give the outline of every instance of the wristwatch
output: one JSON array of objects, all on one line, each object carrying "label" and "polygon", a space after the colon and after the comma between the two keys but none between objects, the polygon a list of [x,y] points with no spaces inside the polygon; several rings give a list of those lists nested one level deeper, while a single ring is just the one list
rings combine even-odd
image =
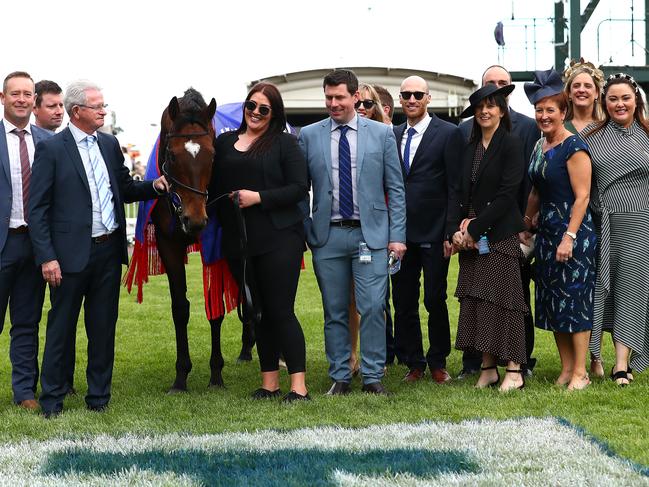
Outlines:
[{"label": "wristwatch", "polygon": [[563,233],[568,236],[574,241],[578,238],[577,237],[576,233],[568,231],[567,231]]}]

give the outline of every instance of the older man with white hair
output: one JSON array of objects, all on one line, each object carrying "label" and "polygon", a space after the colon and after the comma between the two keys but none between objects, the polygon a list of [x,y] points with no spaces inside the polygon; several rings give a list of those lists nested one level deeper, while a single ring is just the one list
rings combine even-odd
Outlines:
[{"label": "older man with white hair", "polygon": [[115,326],[117,321],[121,264],[127,264],[126,229],[123,203],[155,198],[168,189],[164,176],[153,181],[137,182],[129,176],[118,141],[114,136],[96,131],[103,126],[106,112],[103,95],[99,86],[84,80],[72,83],[66,90],[64,104],[70,119],[69,127],[37,146],[33,167],[29,206],[30,231],[36,262],[41,268],[43,278],[49,283],[52,308],[49,312],[41,377],[42,392],[40,403],[46,418],[62,412],[66,386],[66,357],[75,343],[69,337],[76,333],[76,325],[83,301],[86,333],[88,338],[87,393],[85,400],[89,410],[103,411],[109,403],[114,357]]}]

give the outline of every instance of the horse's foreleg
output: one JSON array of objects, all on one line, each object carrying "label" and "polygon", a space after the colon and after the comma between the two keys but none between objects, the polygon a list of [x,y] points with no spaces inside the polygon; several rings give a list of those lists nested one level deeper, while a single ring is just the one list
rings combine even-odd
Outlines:
[{"label": "horse's foreleg", "polygon": [[224,318],[223,316],[213,320],[210,320],[211,336],[211,344],[210,371],[211,369],[210,381],[208,387],[224,387],[224,383],[222,375],[222,370],[224,366],[224,361],[221,349],[221,326]]},{"label": "horse's foreleg", "polygon": [[241,337],[242,345],[240,354],[236,362],[252,361],[252,349],[255,343],[254,327],[252,323],[248,321],[244,321],[242,324],[242,335]]}]

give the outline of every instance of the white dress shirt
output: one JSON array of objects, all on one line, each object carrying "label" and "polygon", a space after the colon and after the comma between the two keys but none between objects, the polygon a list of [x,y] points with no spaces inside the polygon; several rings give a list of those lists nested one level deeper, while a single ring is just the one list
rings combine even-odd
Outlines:
[{"label": "white dress shirt", "polygon": [[[23,206],[22,171],[20,156],[20,141],[19,136],[12,132],[17,127],[6,119],[4,119],[5,134],[3,134],[6,138],[10,167],[12,191],[12,203],[9,224],[9,228],[15,228],[26,225],[26,221]],[[25,140],[28,152],[30,167],[33,163],[35,150],[30,123],[23,129],[27,131],[25,135]]]},{"label": "white dress shirt", "polygon": [[[423,134],[426,130],[431,120],[430,116],[427,112],[423,119],[413,126],[416,132],[412,137],[409,152],[409,166],[411,166],[418,147],[421,141]],[[400,151],[403,159],[408,134],[408,130],[411,126],[407,124],[402,137]]]}]

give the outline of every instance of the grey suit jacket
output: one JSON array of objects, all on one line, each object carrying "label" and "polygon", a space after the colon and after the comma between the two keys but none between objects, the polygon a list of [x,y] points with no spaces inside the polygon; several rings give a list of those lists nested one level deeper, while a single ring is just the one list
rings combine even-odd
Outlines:
[{"label": "grey suit jacket", "polygon": [[[357,203],[359,208],[363,237],[370,248],[377,249],[386,248],[389,242],[406,242],[406,221],[405,192],[395,138],[391,127],[359,116],[358,122],[356,172]],[[311,214],[305,221],[306,238],[310,247],[320,247],[326,244],[328,240],[332,210],[333,192],[331,149],[331,118],[321,121],[303,128],[300,133],[298,141],[307,161],[309,181],[313,194]]]},{"label": "grey suit jacket", "polygon": [[[0,123],[0,219],[0,253],[4,247],[6,241],[9,225],[13,195],[11,182],[10,165],[7,143],[5,135],[4,119]],[[34,125],[30,125],[34,144],[34,148],[41,141],[52,136],[44,130]]]}]

